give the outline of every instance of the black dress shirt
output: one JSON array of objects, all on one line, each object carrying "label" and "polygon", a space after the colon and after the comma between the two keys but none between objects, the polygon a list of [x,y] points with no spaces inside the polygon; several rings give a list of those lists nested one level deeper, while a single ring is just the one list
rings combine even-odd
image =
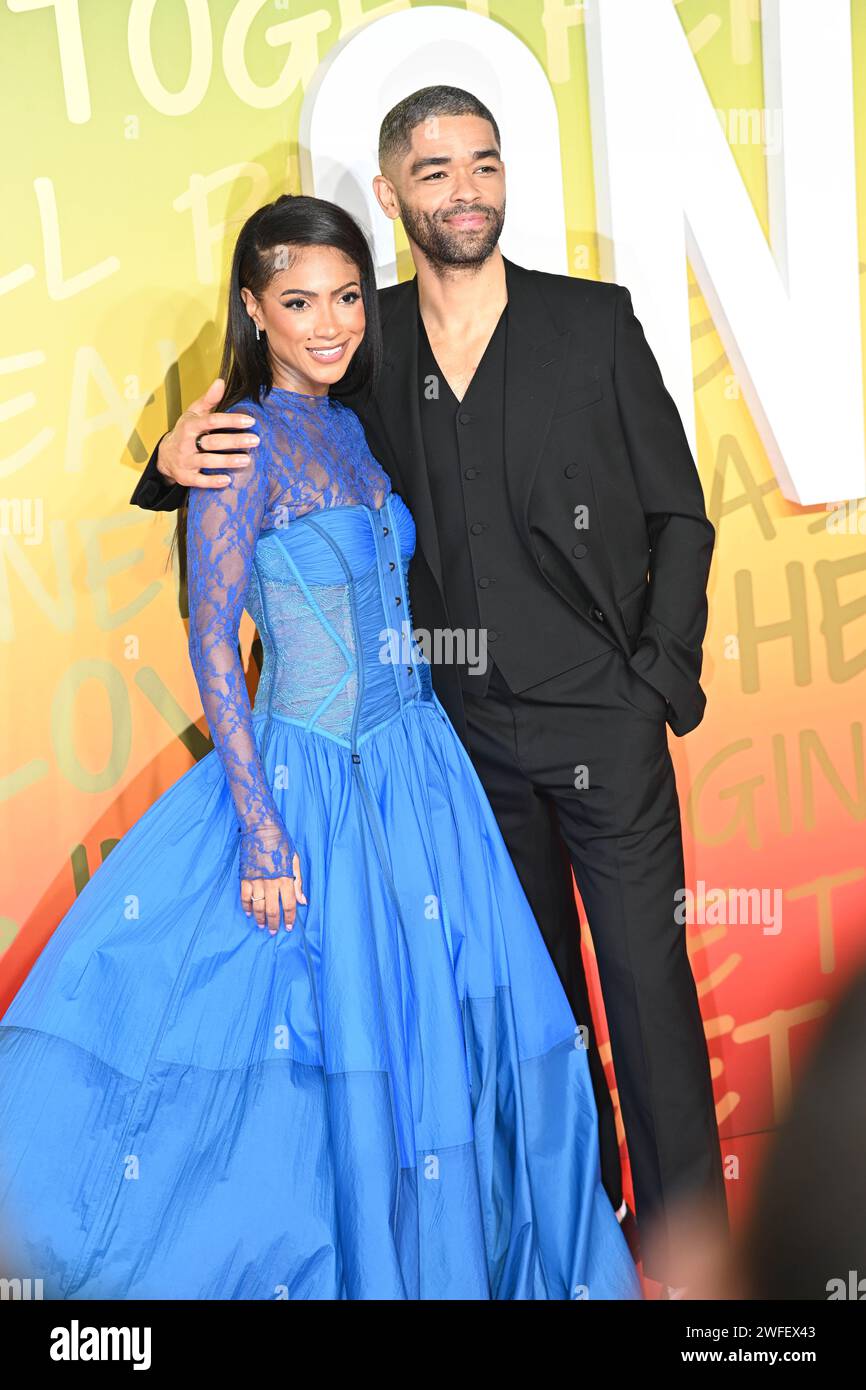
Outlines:
[{"label": "black dress shirt", "polygon": [[[518,693],[611,648],[607,637],[581,622],[570,605],[548,584],[516,528],[509,498],[504,463],[504,419],[508,309],[506,305],[462,401],[457,399],[436,361],[419,311],[419,401],[423,440],[439,540],[449,627],[462,637],[467,633],[466,661],[457,663],[465,693],[485,695],[490,681]],[[477,634],[486,630],[487,660],[482,674],[472,668],[485,653]]]}]

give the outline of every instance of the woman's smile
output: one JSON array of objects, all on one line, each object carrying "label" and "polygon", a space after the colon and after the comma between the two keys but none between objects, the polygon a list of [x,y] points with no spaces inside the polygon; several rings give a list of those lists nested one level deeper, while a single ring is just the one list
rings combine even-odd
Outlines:
[{"label": "woman's smile", "polygon": [[308,347],[307,351],[317,360],[330,363],[341,359],[348,344],[348,338],[341,343],[337,345],[325,347]]}]

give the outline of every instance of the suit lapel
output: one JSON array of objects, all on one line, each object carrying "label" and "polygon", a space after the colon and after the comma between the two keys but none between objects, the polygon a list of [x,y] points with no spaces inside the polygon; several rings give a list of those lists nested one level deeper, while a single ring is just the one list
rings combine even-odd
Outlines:
[{"label": "suit lapel", "polygon": [[[564,370],[570,332],[560,330],[546,304],[533,273],[504,258],[508,301],[508,323],[504,417],[504,444],[506,481],[515,518],[528,542],[527,515],[529,500]],[[418,304],[417,281],[414,277],[399,287],[398,297],[386,321],[383,368],[376,395],[381,421],[399,470],[397,481],[414,516],[418,543],[442,593],[443,589],[441,558],[420,417],[418,375]]]},{"label": "suit lapel", "polygon": [[559,330],[541,294],[534,274],[504,258],[508,296],[508,330],[506,352],[506,374],[504,446],[506,479],[515,518],[528,540],[527,516],[530,496],[561,383],[571,332]]},{"label": "suit lapel", "polygon": [[418,303],[417,282],[414,278],[401,286],[399,298],[387,320],[382,372],[377,392],[382,425],[391,443],[392,452],[397,462],[405,498],[415,520],[418,546],[423,552],[442,593],[443,587],[441,559],[420,418],[418,370]]}]

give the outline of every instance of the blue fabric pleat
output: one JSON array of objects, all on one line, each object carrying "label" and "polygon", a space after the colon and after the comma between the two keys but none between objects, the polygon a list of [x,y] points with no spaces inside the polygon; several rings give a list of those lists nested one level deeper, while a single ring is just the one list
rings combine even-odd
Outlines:
[{"label": "blue fabric pleat", "polygon": [[[411,547],[395,498],[377,521],[363,507],[328,513],[290,535],[262,537],[258,582],[284,596],[312,585],[308,640],[331,624],[342,636],[327,655],[327,680],[304,683],[288,660],[259,690],[252,725],[265,775],[301,858],[307,900],[291,933],[261,931],[239,906],[239,827],[224,770],[215,750],[189,769],[126,833],[66,913],[0,1024],[0,1273],[44,1280],[45,1297],[92,1299],[636,1299],[642,1295],[631,1255],[600,1181],[596,1111],[587,1062],[571,1010],[472,764],[422,671],[391,669],[375,656],[370,635],[405,588],[405,571],[386,557]],[[352,691],[321,708],[326,681]],[[270,643],[289,652],[266,615],[261,613]]]}]

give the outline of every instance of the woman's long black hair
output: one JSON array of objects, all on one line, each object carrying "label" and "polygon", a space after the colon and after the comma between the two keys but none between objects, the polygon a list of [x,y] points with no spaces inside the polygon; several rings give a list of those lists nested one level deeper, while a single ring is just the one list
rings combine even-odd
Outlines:
[{"label": "woman's long black hair", "polygon": [[[358,392],[368,396],[375,384],[382,360],[382,341],[374,265],[368,241],[360,225],[344,209],[329,201],[303,195],[282,195],[252,214],[241,229],[233,255],[229,290],[227,324],[219,375],[225,382],[225,393],[216,410],[224,411],[244,398],[256,401],[273,386],[266,336],[258,338],[240,293],[246,287],[259,299],[275,274],[291,265],[292,253],[303,247],[322,246],[336,249],[357,266],[366,321],[365,334],[343,378],[337,384],[340,395]],[[186,583],[186,530],[188,506],[186,497],[178,513],[172,551],[177,544],[182,590]],[[207,466],[219,467],[219,453],[213,453]]]}]

